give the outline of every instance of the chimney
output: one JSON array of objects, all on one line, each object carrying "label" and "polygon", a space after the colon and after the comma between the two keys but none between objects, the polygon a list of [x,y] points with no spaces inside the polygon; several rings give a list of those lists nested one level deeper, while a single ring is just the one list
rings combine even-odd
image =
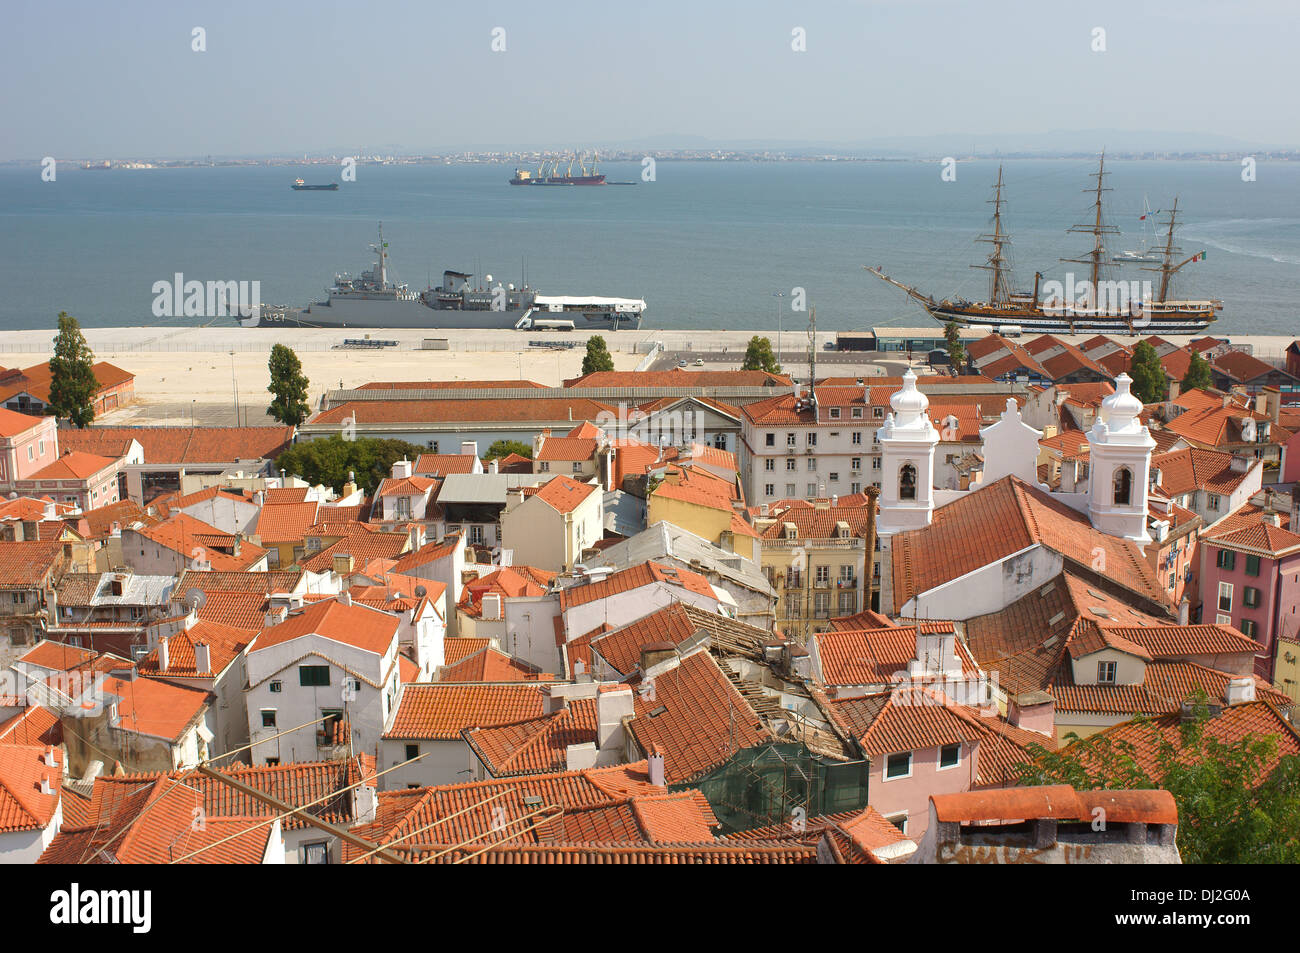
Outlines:
[{"label": "chimney", "polygon": [[490,592],[483,595],[481,605],[481,618],[486,621],[497,621],[502,619],[502,598],[500,593]]},{"label": "chimney", "polygon": [[410,544],[412,551],[418,550],[424,546],[427,539],[426,528],[421,524],[416,523],[410,525],[409,532]]},{"label": "chimney", "polygon": [[391,470],[391,476],[395,479],[410,478],[412,465],[410,460],[402,459],[393,463]]},{"label": "chimney", "polygon": [[113,669],[110,673],[112,677],[121,681],[131,682],[136,679],[137,671],[134,665],[128,666],[130,667]]},{"label": "chimney", "polygon": [[195,657],[195,669],[197,673],[211,673],[211,662],[210,645],[203,641],[196,641],[193,645]]},{"label": "chimney", "polygon": [[342,488],[342,492],[344,496],[350,496],[356,493],[358,488],[355,482],[355,475],[354,471],[349,471],[348,475],[348,479],[344,484]]},{"label": "chimney", "polygon": [[1008,701],[1008,722],[1013,726],[1051,737],[1055,735],[1054,716],[1054,697],[1044,691],[1031,691],[1009,696]]},{"label": "chimney", "polygon": [[1262,521],[1267,524],[1276,527],[1280,527],[1281,525],[1280,514],[1274,511],[1266,511],[1262,516]]},{"label": "chimney", "polygon": [[499,459],[493,458],[489,463],[489,473],[494,474],[499,474]]},{"label": "chimney", "polygon": [[357,825],[361,824],[372,823],[376,817],[378,804],[376,787],[370,784],[363,783],[354,788],[352,794],[353,823]]},{"label": "chimney", "polygon": [[166,637],[159,640],[157,651],[159,671],[166,672],[169,667],[169,641]]},{"label": "chimney", "polygon": [[1234,454],[1231,459],[1230,464],[1230,469],[1232,472],[1243,473],[1248,472],[1252,464],[1251,460],[1238,454]]},{"label": "chimney", "polygon": [[350,594],[351,593],[345,590],[339,594],[337,601],[344,606],[352,606],[352,599]]},{"label": "chimney", "polygon": [[961,676],[962,669],[956,653],[956,632],[945,632],[925,633],[918,623],[915,638],[916,651],[914,659],[909,662],[909,671],[912,677],[925,676]]},{"label": "chimney", "polygon": [[354,566],[354,561],[352,555],[348,554],[335,554],[332,559],[334,573],[341,576],[348,576],[353,572]]},{"label": "chimney", "polygon": [[1185,594],[1178,607],[1178,625],[1183,626],[1188,625],[1190,613],[1190,600]]},{"label": "chimney", "polygon": [[1244,676],[1230,679],[1225,686],[1224,695],[1224,701],[1229,706],[1256,701],[1256,685],[1252,676]]},{"label": "chimney", "polygon": [[43,756],[43,762],[46,767],[52,768],[57,766],[57,762],[54,746],[47,746]]},{"label": "chimney", "polygon": [[477,459],[478,454],[476,441],[461,441],[461,455],[470,455]]},{"label": "chimney", "polygon": [[48,776],[43,774],[40,783],[40,793],[43,795],[51,795],[55,793]]},{"label": "chimney", "polygon": [[259,507],[259,508],[263,506],[265,502],[265,496],[263,490],[259,490],[255,492],[253,500],[255,506]]},{"label": "chimney", "polygon": [[665,765],[665,758],[661,748],[657,744],[652,746],[651,750],[647,757],[647,765],[650,784],[666,788]]},{"label": "chimney", "polygon": [[602,750],[623,745],[623,719],[634,715],[633,693],[629,685],[600,685],[597,696],[597,714],[598,728],[597,747]]},{"label": "chimney", "polygon": [[640,647],[640,662],[641,670],[645,672],[658,663],[673,657],[676,653],[675,644],[669,641],[658,641],[645,644]]}]

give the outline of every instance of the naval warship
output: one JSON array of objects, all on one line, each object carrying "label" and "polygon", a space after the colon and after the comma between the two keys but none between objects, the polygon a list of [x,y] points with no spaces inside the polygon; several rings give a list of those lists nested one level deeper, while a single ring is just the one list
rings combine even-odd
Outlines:
[{"label": "naval warship", "polygon": [[301,309],[260,305],[252,313],[238,317],[242,327],[386,328],[560,330],[614,330],[639,328],[645,300],[594,296],[585,297],[541,295],[528,285],[500,284],[487,275],[482,285],[472,284],[473,274],[449,270],[443,273],[442,285],[417,293],[406,285],[389,282],[387,245],[380,225],[378,241],[370,246],[379,259],[358,277],[338,274],[325,299]]}]

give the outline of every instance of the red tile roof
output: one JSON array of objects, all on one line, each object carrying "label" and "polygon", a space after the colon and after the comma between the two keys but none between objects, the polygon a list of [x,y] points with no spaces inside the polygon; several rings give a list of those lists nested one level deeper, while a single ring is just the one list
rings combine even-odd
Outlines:
[{"label": "red tile roof", "polygon": [[444,663],[449,666],[454,665],[477,652],[491,645],[491,640],[484,638],[458,637],[449,637],[444,640]]},{"label": "red tile roof", "polygon": [[489,727],[470,727],[463,730],[462,736],[492,776],[498,778],[529,774],[563,771],[567,764],[567,748],[571,745],[595,742],[597,732],[596,703],[594,699],[572,699],[562,708],[554,712],[517,722]]},{"label": "red tile roof", "polygon": [[[51,821],[59,803],[64,755],[62,750],[42,745],[32,746],[0,743],[0,833],[6,833],[44,829]],[[55,762],[52,766],[45,763],[46,754],[51,754]],[[51,793],[41,793],[43,781]]]},{"label": "red tile roof", "polygon": [[395,642],[400,621],[396,616],[361,605],[346,605],[336,599],[326,599],[291,613],[283,622],[262,630],[250,652],[258,652],[304,636],[313,635],[358,648],[382,656]]},{"label": "red tile roof", "polygon": [[137,678],[128,681],[106,675],[103,681],[103,691],[118,698],[117,709],[120,720],[116,727],[122,732],[136,732],[173,742],[178,741],[185,732],[196,723],[215,696],[205,691],[189,688],[150,678]]},{"label": "red tile roof", "polygon": [[565,588],[560,591],[560,603],[562,611],[656,583],[664,583],[682,588],[701,595],[716,599],[716,594],[704,576],[691,571],[653,562],[653,560],[613,573],[602,580]]},{"label": "red tile roof", "polygon": [[717,387],[791,386],[791,381],[788,377],[761,371],[728,370],[716,371],[692,371],[680,368],[674,368],[666,371],[597,371],[564,382],[566,387],[600,388],[613,387],[673,387],[694,388]]},{"label": "red tile roof", "polygon": [[[363,531],[342,538],[301,562],[303,569],[317,573],[332,571],[334,556],[352,556],[354,569],[360,569],[377,559],[398,559],[406,550],[410,543],[409,536],[405,533]],[[390,569],[400,571],[398,567],[403,565],[399,560]]]},{"label": "red tile roof", "polygon": [[122,456],[131,439],[141,444],[146,463],[233,463],[239,460],[259,460],[278,457],[292,442],[293,428],[285,426],[247,427],[102,427],[93,426],[82,429],[72,428],[59,432],[60,450],[78,450],[115,458]]},{"label": "red tile roof", "polygon": [[562,514],[570,513],[575,509],[598,489],[595,485],[578,482],[562,474],[551,479],[533,495],[546,503],[553,509]]},{"label": "red tile roof", "polygon": [[24,479],[33,481],[42,480],[86,480],[115,464],[117,459],[76,451],[65,453],[57,460]]},{"label": "red tile roof", "polygon": [[318,504],[314,500],[294,503],[268,503],[261,508],[254,532],[263,544],[301,542],[309,529],[317,520]]},{"label": "red tile roof", "polygon": [[39,588],[47,582],[49,575],[61,562],[63,549],[59,541],[0,541],[0,589],[28,589]]},{"label": "red tile roof", "polygon": [[1228,527],[1211,529],[1205,538],[1217,546],[1255,554],[1277,557],[1291,555],[1300,550],[1300,535],[1293,533],[1289,530],[1262,521],[1237,528]]},{"label": "red tile roof", "polygon": [[1229,350],[1222,354],[1212,362],[1212,366],[1226,375],[1232,380],[1239,383],[1249,383],[1260,377],[1265,376],[1278,370],[1272,365],[1243,351]]},{"label": "red tile roof", "polygon": [[0,407],[0,437],[15,437],[28,431],[42,424],[45,418],[12,411],[6,408]]},{"label": "red tile roof", "polygon": [[789,523],[795,526],[797,538],[830,540],[838,537],[838,523],[847,523],[850,538],[867,538],[873,528],[875,507],[871,505],[841,505],[823,508],[794,506],[780,509],[769,507],[769,517],[776,522],[760,530],[762,537],[771,540],[785,538],[785,524]]},{"label": "red tile roof", "polygon": [[424,476],[443,477],[449,474],[473,473],[479,461],[474,454],[430,454],[419,454],[412,468],[413,474]]},{"label": "red tile roof", "polygon": [[485,648],[454,665],[443,668],[438,677],[439,682],[484,682],[537,681],[541,669],[523,660],[514,658],[493,648]]},{"label": "red tile roof", "polygon": [[384,738],[459,740],[461,729],[506,724],[538,717],[544,712],[544,698],[542,686],[535,682],[489,684],[461,683],[408,684],[403,687],[393,721]]},{"label": "red tile roof", "polygon": [[[915,658],[918,622],[911,624],[851,631],[837,630],[814,635],[824,685],[835,686],[890,684],[898,673],[908,671],[908,662]],[[956,639],[956,650],[965,676],[978,675],[978,668],[961,640]],[[922,621],[918,624],[924,634],[956,633],[953,623],[944,621]]]},{"label": "red tile roof", "polygon": [[726,761],[739,751],[775,740],[753,709],[706,651],[697,651],[681,659],[680,663],[650,680],[636,679],[632,684],[635,717],[628,725],[642,751],[650,751],[656,744],[665,756],[665,774],[669,785],[690,782]]},{"label": "red tile roof", "polygon": [[1046,493],[1010,475],[935,510],[931,526],[895,535],[892,546],[896,612],[914,596],[1038,543],[1089,572],[1101,551],[1108,580],[1161,606],[1169,599],[1135,543],[1094,530],[1087,517]]},{"label": "red tile roof", "polygon": [[192,559],[198,559],[210,566],[212,570],[222,572],[238,572],[260,562],[267,550],[245,539],[239,540],[240,552],[238,556],[225,553],[220,549],[233,548],[237,539],[235,535],[226,533],[183,512],[176,512],[163,522],[139,528],[136,532],[157,544],[173,551],[183,558],[185,566]]},{"label": "red tile roof", "polygon": [[546,437],[534,459],[540,461],[584,462],[589,461],[595,456],[599,443],[598,439],[571,437]]},{"label": "red tile roof", "polygon": [[617,408],[585,398],[542,398],[526,400],[488,399],[470,400],[353,401],[338,405],[311,418],[308,424],[338,424],[351,417],[357,424],[456,421],[462,422],[551,421],[594,419],[602,413],[617,413]]},{"label": "red tile roof", "polygon": [[[222,673],[250,643],[256,634],[254,630],[237,628],[213,622],[201,620],[188,629],[160,640],[166,643],[168,650],[168,663],[165,671],[159,667],[159,651],[157,647],[137,663],[140,675],[160,677],[210,678]],[[195,647],[198,642],[209,646],[209,667],[203,671],[197,670]]]},{"label": "red tile roof", "polygon": [[59,713],[39,705],[28,705],[19,712],[0,724],[0,745],[59,746],[63,744],[64,738]]}]

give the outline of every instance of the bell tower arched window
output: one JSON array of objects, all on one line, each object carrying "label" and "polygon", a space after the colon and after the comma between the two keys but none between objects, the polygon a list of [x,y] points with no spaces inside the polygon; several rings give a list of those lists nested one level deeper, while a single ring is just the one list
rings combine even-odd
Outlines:
[{"label": "bell tower arched window", "polygon": [[916,481],[917,477],[915,465],[908,463],[902,465],[899,472],[899,500],[915,500],[917,490]]},{"label": "bell tower arched window", "polygon": [[1120,467],[1115,471],[1113,481],[1113,502],[1118,505],[1130,505],[1132,497],[1132,471],[1127,467]]}]

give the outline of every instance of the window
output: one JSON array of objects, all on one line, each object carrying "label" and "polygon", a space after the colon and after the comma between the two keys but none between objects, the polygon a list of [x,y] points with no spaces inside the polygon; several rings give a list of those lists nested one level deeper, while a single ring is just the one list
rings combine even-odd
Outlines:
[{"label": "window", "polygon": [[572,465],[572,473],[580,473],[582,469],[582,462],[574,462]]},{"label": "window", "polygon": [[1253,639],[1256,637],[1257,629],[1257,625],[1254,621],[1247,619],[1243,619],[1241,622],[1240,628],[1243,634]]},{"label": "window", "polygon": [[267,728],[273,728],[277,727],[277,711],[274,709],[263,709],[261,712],[261,719],[262,727]]},{"label": "window", "polygon": [[854,445],[862,445],[862,432],[856,431],[852,433],[851,443]]},{"label": "window", "polygon": [[816,458],[810,457],[807,461],[807,470],[810,472],[815,472],[817,468],[817,462]]},{"label": "window", "polygon": [[272,680],[269,684],[269,691],[272,693],[282,693],[282,680]]},{"label": "window", "polygon": [[899,830],[900,833],[905,834],[907,833],[908,816],[906,812],[888,816],[885,819]]},{"label": "window", "polygon": [[330,864],[329,843],[324,840],[301,844],[301,863],[306,864]]},{"label": "window", "polygon": [[796,486],[792,483],[787,483],[785,486],[785,495],[789,498],[794,498],[796,494]]},{"label": "window", "polygon": [[815,447],[817,444],[817,432],[808,432],[806,442],[808,447]]},{"label": "window", "polygon": [[300,686],[308,687],[330,686],[330,672],[328,666],[312,665],[299,665]]},{"label": "window", "polygon": [[879,406],[874,406],[872,409],[872,417],[878,419],[883,418],[884,414],[883,411],[883,407]]},{"label": "window", "polygon": [[775,495],[775,485],[770,483],[764,485],[764,495],[771,497]]},{"label": "window", "polygon": [[1114,684],[1116,680],[1116,675],[1117,663],[1114,661],[1100,661],[1098,664],[1098,682],[1102,684]]},{"label": "window", "polygon": [[20,605],[25,604],[26,600],[26,593],[16,591],[12,593],[12,600],[13,604]]},{"label": "window", "polygon": [[1113,479],[1113,502],[1118,505],[1127,505],[1131,504],[1132,488],[1132,471],[1127,467],[1120,467],[1115,471]]},{"label": "window", "polygon": [[776,442],[776,433],[770,432],[765,435],[765,446],[770,447],[774,447]]},{"label": "window", "polygon": [[1218,511],[1220,508],[1221,499],[1219,495],[1213,494],[1207,494],[1207,509],[1213,511]]},{"label": "window", "polygon": [[1260,572],[1260,565],[1261,563],[1259,555],[1247,555],[1245,561],[1245,573],[1250,576],[1259,576]]},{"label": "window", "polygon": [[1216,623],[1223,625],[1232,625],[1231,615],[1220,614],[1216,614]]},{"label": "window", "polygon": [[829,566],[825,565],[820,565],[816,567],[816,580],[818,584],[827,584],[829,581]]},{"label": "window", "polygon": [[856,610],[856,594],[852,592],[840,592],[838,599],[838,610],[841,616],[845,616],[853,614]]},{"label": "window", "polygon": [[856,494],[862,492],[862,486],[861,482],[851,482],[850,487],[850,494]]},{"label": "window", "polygon": [[818,490],[816,483],[807,483],[807,497],[812,498],[816,498]]},{"label": "window", "polygon": [[1231,612],[1233,599],[1233,584],[1220,581],[1218,595],[1218,607],[1221,612]]},{"label": "window", "polygon": [[546,461],[539,462],[539,472],[549,472],[550,468],[550,464]]},{"label": "window", "polygon": [[419,757],[419,744],[405,744],[405,760],[409,761]]},{"label": "window", "polygon": [[279,552],[277,548],[272,545],[267,551],[267,562],[268,568],[274,569],[280,566]]},{"label": "window", "polygon": [[851,470],[856,471],[861,471],[861,457],[852,457],[851,460]]},{"label": "window", "polygon": [[941,747],[938,766],[940,770],[948,769],[958,766],[960,762],[960,743],[955,743]]},{"label": "window", "polygon": [[787,446],[791,447],[796,446],[797,442],[795,433],[787,433]]},{"label": "window", "polygon": [[770,472],[775,471],[775,460],[770,458],[764,461],[764,467],[765,471]]},{"label": "window", "polygon": [[484,544],[484,527],[480,524],[475,524],[470,527],[469,534],[469,543],[481,545]]},{"label": "window", "polygon": [[1229,570],[1230,571],[1235,569],[1235,552],[1222,549],[1218,551],[1216,562],[1217,568]]},{"label": "window", "polygon": [[814,605],[814,612],[815,618],[824,619],[829,617],[830,605],[830,593],[820,592],[815,594]]},{"label": "window", "polygon": [[1257,608],[1260,604],[1260,589],[1248,586],[1243,589],[1243,607],[1248,608]]},{"label": "window", "polygon": [[873,470],[881,470],[881,462],[880,458],[876,457],[872,461],[872,466]]},{"label": "window", "polygon": [[908,462],[899,469],[899,500],[915,500],[917,491],[916,482],[916,467]]},{"label": "window", "polygon": [[889,755],[886,762],[885,775],[885,780],[910,777],[912,770],[912,752],[906,752]]},{"label": "window", "polygon": [[833,407],[829,409],[829,415],[830,419],[835,420],[840,419],[841,415],[841,409],[837,407]]},{"label": "window", "polygon": [[851,411],[851,415],[853,419],[861,419],[863,415],[862,408],[860,407],[853,407]]},{"label": "window", "polygon": [[829,482],[839,482],[839,474],[836,472],[831,472],[829,475]]}]

